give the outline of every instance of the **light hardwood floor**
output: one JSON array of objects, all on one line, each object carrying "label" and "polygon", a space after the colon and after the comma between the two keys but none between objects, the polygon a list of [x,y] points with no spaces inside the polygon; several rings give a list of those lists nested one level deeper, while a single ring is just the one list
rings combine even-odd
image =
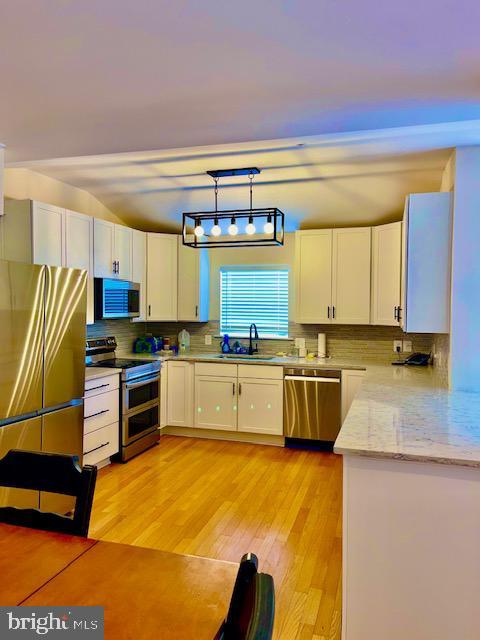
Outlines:
[{"label": "light hardwood floor", "polygon": [[332,454],[220,441],[163,436],[159,445],[124,465],[113,464],[99,472],[89,536],[96,538],[187,554],[238,562],[243,553],[251,551],[259,557],[260,570],[274,575],[276,591],[275,639],[281,640],[339,640],[341,622],[341,458]]}]

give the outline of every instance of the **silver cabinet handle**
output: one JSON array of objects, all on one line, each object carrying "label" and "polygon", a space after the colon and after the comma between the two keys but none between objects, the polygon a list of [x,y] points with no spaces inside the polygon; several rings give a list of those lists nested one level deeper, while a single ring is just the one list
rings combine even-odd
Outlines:
[{"label": "silver cabinet handle", "polygon": [[105,409],[95,413],[88,416],[84,416],[85,421],[87,419],[88,419],[92,418],[96,416],[104,414],[109,412],[109,409]]},{"label": "silver cabinet handle", "polygon": [[86,392],[99,389],[110,386],[111,385],[106,383],[95,387],[89,388],[91,389],[86,389]]},{"label": "silver cabinet handle", "polygon": [[84,455],[87,455],[108,445],[111,443],[108,440],[107,442],[100,445],[86,452],[84,452]]},{"label": "silver cabinet handle", "polygon": [[290,376],[288,375],[283,378],[287,381],[293,380],[291,381],[306,381],[311,382],[332,383],[340,383],[340,378],[331,378],[303,376]]}]

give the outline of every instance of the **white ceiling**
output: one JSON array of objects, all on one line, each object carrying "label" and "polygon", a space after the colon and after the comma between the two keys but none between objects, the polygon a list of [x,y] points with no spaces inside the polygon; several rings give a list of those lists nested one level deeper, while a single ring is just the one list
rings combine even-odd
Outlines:
[{"label": "white ceiling", "polygon": [[[287,216],[287,230],[325,226],[343,226],[381,223],[400,219],[407,193],[439,190],[443,170],[453,147],[460,144],[480,142],[480,122],[436,125],[340,135],[308,137],[179,149],[93,156],[16,163],[13,167],[25,167],[86,190],[91,193],[128,224],[148,230],[180,231],[183,211],[211,211],[214,205],[213,182],[206,170],[257,166],[262,171],[254,180],[253,207],[279,207]],[[222,178],[219,183],[219,209],[248,208],[248,179],[244,177]]]},{"label": "white ceiling", "polygon": [[220,144],[468,119],[480,118],[480,3],[476,0],[260,0],[245,0],[236,3],[223,0],[49,0],[16,0],[2,3],[0,22],[0,141],[8,145],[7,158],[10,162],[47,158]]}]

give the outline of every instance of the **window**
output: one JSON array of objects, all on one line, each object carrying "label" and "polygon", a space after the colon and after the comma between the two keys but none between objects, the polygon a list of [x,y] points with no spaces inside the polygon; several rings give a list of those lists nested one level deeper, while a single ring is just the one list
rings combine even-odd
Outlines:
[{"label": "window", "polygon": [[220,271],[220,333],[238,337],[248,337],[250,324],[255,323],[260,337],[269,338],[288,338],[288,268],[277,267],[272,269],[257,267],[248,268],[242,267],[223,267]]}]

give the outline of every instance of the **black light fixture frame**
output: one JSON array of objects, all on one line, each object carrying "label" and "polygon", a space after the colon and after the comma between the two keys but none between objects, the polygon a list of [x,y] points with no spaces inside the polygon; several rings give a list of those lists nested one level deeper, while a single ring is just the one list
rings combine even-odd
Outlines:
[{"label": "black light fixture frame", "polygon": [[[182,235],[183,245],[195,248],[214,248],[260,246],[284,246],[284,213],[277,208],[252,208],[252,196],[253,176],[259,174],[261,170],[255,167],[235,169],[213,170],[205,172],[215,180],[215,211],[206,211],[183,213]],[[216,235],[214,240],[206,233],[199,238],[193,233],[186,232],[189,226],[195,227],[205,221],[210,221],[215,225],[220,221],[229,219],[233,222],[239,219],[247,219],[249,223],[255,220],[263,219],[273,224],[273,234],[263,234],[261,230],[256,237],[246,237],[242,234],[238,237],[227,234],[222,237]],[[248,175],[250,179],[250,209],[235,209],[218,211],[217,207],[218,185],[218,180],[222,177],[243,176]],[[193,239],[189,240],[190,235]]]},{"label": "black light fixture frame", "polygon": [[[198,249],[209,248],[241,247],[256,246],[284,246],[284,213],[277,208],[262,208],[260,209],[237,209],[217,211],[208,211],[189,213],[183,213],[183,223],[182,227],[183,245]],[[205,235],[199,238],[193,233],[187,233],[188,226],[194,227],[198,224],[207,221],[214,223],[215,219],[219,220],[232,220],[249,219],[251,216],[254,221],[260,219],[266,222],[270,218],[274,228],[271,236],[260,231],[253,237],[223,235],[212,240],[205,229]],[[187,236],[193,236],[191,242]]]}]

